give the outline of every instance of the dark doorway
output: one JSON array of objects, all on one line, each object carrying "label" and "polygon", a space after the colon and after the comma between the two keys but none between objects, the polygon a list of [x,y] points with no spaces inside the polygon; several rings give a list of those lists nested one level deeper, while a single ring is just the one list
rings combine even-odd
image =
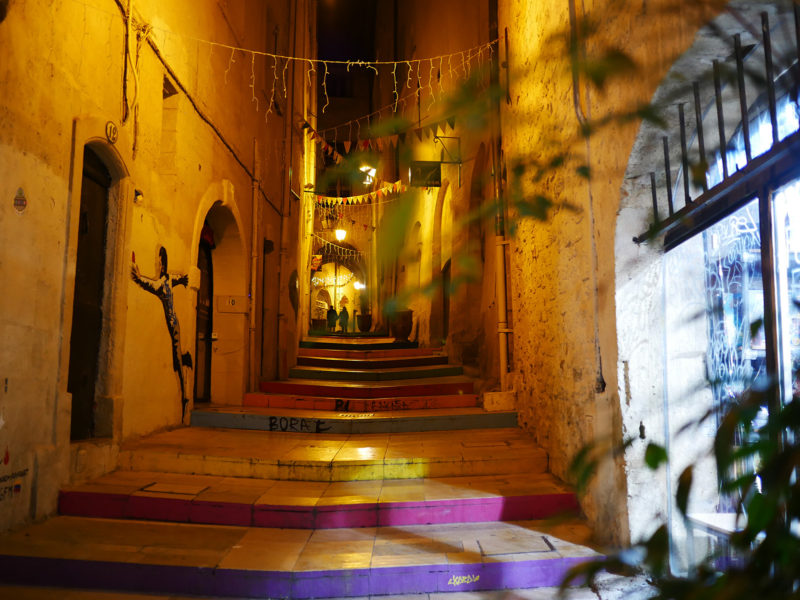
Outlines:
[{"label": "dark doorway", "polygon": [[67,390],[72,396],[71,423],[71,440],[91,439],[95,433],[95,395],[102,324],[102,312],[108,217],[108,195],[112,180],[108,170],[99,157],[90,148],[84,147],[84,155],[78,230],[78,236]]},{"label": "dark doorway", "polygon": [[[213,336],[213,314],[212,310],[213,288],[212,244],[205,239],[201,239],[198,252],[197,266],[200,271],[200,283],[197,298],[196,323],[196,331],[194,401],[199,402],[211,402],[211,364]],[[203,227],[205,233],[207,225]]]},{"label": "dark doorway", "polygon": [[450,306],[451,284],[451,261],[448,260],[442,270],[442,299],[443,303],[442,307],[443,325],[442,323],[443,340],[447,338],[449,331],[449,318]]}]

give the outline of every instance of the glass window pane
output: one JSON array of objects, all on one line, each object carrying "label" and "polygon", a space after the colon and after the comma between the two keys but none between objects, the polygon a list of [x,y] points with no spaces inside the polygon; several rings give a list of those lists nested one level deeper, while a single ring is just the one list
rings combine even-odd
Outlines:
[{"label": "glass window pane", "polygon": [[797,376],[800,369],[800,309],[797,305],[800,301],[800,180],[795,180],[777,189],[773,194],[775,225],[776,276],[778,311],[779,362],[781,366],[782,400],[786,401],[796,394],[800,394],[800,381]]},{"label": "glass window pane", "polygon": [[[751,336],[751,324],[763,319],[763,289],[762,285],[758,201],[753,201],[670,252],[665,256],[667,389],[666,407],[668,428],[670,495],[673,502],[678,477],[687,466],[694,465],[694,485],[688,509],[689,519],[686,523],[673,504],[671,511],[671,525],[674,569],[681,571],[710,554],[724,550],[724,537],[719,531],[732,528],[734,516],[733,501],[719,494],[718,478],[711,450],[720,415],[765,370],[765,349],[763,327]],[[740,469],[752,468],[741,464]]]}]

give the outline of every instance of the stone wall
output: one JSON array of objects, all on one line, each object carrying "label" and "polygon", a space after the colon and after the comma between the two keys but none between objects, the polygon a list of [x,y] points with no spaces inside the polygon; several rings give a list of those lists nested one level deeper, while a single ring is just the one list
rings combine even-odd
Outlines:
[{"label": "stone wall", "polygon": [[[133,254],[142,276],[157,276],[159,247],[167,248],[170,274],[189,274],[188,285],[173,288],[174,310],[180,323],[181,350],[195,354],[195,307],[199,274],[196,264],[200,234],[206,217],[215,230],[217,273],[214,308],[218,340],[212,361],[212,396],[215,401],[237,403],[248,384],[250,339],[268,325],[260,321],[255,331],[248,317],[254,218],[257,224],[257,261],[264,236],[293,247],[280,266],[281,286],[271,286],[273,296],[286,295],[290,273],[300,267],[300,209],[289,210],[289,188],[301,190],[306,174],[303,138],[296,132],[290,110],[305,114],[311,93],[299,71],[293,105],[280,84],[275,101],[283,110],[265,120],[273,68],[262,57],[226,51],[207,40],[255,50],[275,49],[271,41],[276,24],[278,48],[289,51],[294,21],[301,51],[310,52],[308,3],[300,2],[303,22],[289,18],[290,3],[234,2],[136,2],[132,22],[124,18],[125,3],[106,0],[53,2],[10,1],[0,27],[0,174],[0,277],[4,288],[0,310],[0,530],[53,512],[59,487],[69,479],[84,478],[114,468],[120,441],[181,423],[181,399],[162,302],[130,281]],[[95,393],[95,438],[70,444],[71,397],[67,390],[77,243],[84,226],[80,212],[84,144],[90,146],[110,171],[109,224],[106,230],[99,372]],[[285,346],[296,346],[296,320],[285,316]],[[186,396],[192,399],[193,371],[185,368]],[[288,179],[289,152],[296,166],[292,183]],[[131,26],[128,61],[125,56],[126,31]],[[253,176],[262,183],[254,201]],[[263,289],[258,264],[256,291]],[[277,349],[267,363],[278,363]],[[291,215],[282,224],[279,210]],[[294,145],[282,141],[294,134]]]}]

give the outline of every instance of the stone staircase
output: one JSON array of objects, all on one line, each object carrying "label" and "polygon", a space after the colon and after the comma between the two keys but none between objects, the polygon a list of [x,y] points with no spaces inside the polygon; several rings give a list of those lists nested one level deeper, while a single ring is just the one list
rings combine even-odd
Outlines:
[{"label": "stone staircase", "polygon": [[241,406],[198,406],[192,413],[192,426],[160,433],[122,445],[116,472],[61,491],[58,517],[0,537],[0,583],[211,596],[289,598],[346,597],[555,586],[569,567],[596,553],[586,545],[591,534],[579,517],[575,494],[547,473],[547,457],[516,425],[515,412],[485,413],[469,379],[439,351],[373,338],[321,338],[301,343],[298,360],[287,381],[262,382],[261,392],[246,395]]}]

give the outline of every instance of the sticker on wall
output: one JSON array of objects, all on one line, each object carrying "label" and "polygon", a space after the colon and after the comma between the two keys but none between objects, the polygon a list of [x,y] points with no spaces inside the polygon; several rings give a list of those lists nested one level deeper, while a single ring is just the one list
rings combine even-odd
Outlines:
[{"label": "sticker on wall", "polygon": [[18,214],[22,214],[26,209],[27,205],[27,201],[26,197],[22,188],[18,188],[18,189],[14,198],[13,203],[15,209]]},{"label": "sticker on wall", "polygon": [[173,369],[178,373],[182,403],[182,422],[184,418],[188,400],[185,389],[183,367],[193,368],[192,358],[189,352],[181,352],[180,328],[178,318],[174,308],[172,287],[178,285],[188,286],[188,275],[185,274],[177,277],[171,277],[167,272],[168,261],[166,249],[162,246],[159,250],[159,275],[155,278],[151,278],[141,275],[135,260],[135,253],[132,253],[131,274],[132,280],[143,289],[155,295],[161,302],[172,344]]}]

